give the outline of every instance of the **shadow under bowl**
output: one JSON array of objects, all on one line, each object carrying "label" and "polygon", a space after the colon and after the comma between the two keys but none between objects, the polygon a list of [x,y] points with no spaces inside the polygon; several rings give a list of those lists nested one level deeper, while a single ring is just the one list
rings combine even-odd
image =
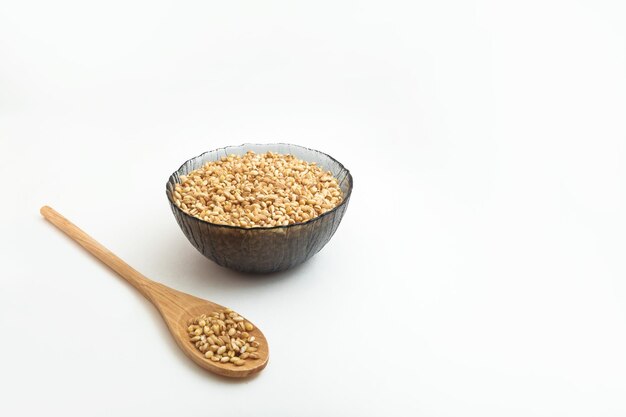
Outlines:
[{"label": "shadow under bowl", "polygon": [[[206,257],[220,265],[237,271],[257,273],[266,273],[286,270],[305,262],[322,249],[335,233],[347,208],[353,186],[353,180],[349,171],[339,162],[327,154],[300,146],[288,144],[244,144],[239,146],[231,146],[207,152],[189,160],[171,175],[166,185],[166,192],[171,209],[182,231],[194,247]],[[242,155],[249,151],[260,153],[270,152],[284,154],[291,154],[309,163],[314,162],[323,169],[332,173],[338,181],[343,197],[341,204],[320,216],[306,222],[289,225],[263,228],[246,228],[211,223],[189,215],[177,207],[172,196],[175,185],[180,182],[180,177],[200,168],[209,162],[216,161],[231,154]]]}]

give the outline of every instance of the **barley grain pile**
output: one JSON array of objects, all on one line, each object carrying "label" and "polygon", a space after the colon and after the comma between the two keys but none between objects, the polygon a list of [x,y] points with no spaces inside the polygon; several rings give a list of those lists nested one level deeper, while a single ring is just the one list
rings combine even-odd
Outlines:
[{"label": "barley grain pile", "polygon": [[176,205],[188,214],[212,223],[250,228],[255,227],[269,227],[294,224],[308,221],[332,209],[341,203],[343,197],[337,179],[329,172],[324,170],[314,163],[309,163],[299,159],[292,155],[278,154],[270,152],[259,154],[250,151],[243,155],[230,155],[217,161],[211,162],[185,176],[180,176],[180,183],[175,186],[173,198]]},{"label": "barley grain pile", "polygon": [[188,329],[190,340],[200,352],[204,354],[205,358],[215,362],[229,363],[239,366],[244,365],[246,360],[254,360],[260,357],[257,351],[260,344],[251,333],[255,327],[233,310],[226,309],[221,311],[217,311],[210,314],[197,317],[190,322]]}]

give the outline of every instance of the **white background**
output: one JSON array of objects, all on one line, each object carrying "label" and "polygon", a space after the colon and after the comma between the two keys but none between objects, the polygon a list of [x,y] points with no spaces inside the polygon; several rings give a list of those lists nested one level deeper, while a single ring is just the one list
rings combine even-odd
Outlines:
[{"label": "white background", "polygon": [[[262,415],[267,416],[626,416],[626,26],[624,1],[309,1],[21,1],[0,2],[0,172],[3,182],[0,210],[0,415],[10,416],[57,415],[80,416]],[[220,268],[197,253],[179,230],[164,196],[166,178],[185,160],[204,151],[231,144],[281,141],[309,146],[331,154],[352,170],[356,184],[347,214],[331,242],[309,262],[289,272],[251,277]],[[45,203],[54,207],[149,277],[183,291],[233,307],[260,325],[270,342],[271,360],[261,375],[242,381],[225,380],[199,369],[177,349],[155,309],[129,286],[42,219],[37,210]]]}]

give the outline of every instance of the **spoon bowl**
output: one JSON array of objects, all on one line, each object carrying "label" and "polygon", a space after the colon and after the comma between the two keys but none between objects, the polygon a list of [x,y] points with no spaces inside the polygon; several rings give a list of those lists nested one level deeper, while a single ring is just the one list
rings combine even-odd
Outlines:
[{"label": "spoon bowl", "polygon": [[228,377],[246,377],[264,369],[268,362],[269,356],[268,344],[264,335],[252,322],[254,329],[248,332],[260,343],[257,351],[259,358],[255,360],[246,360],[244,365],[236,366],[231,363],[214,362],[205,358],[203,353],[199,351],[191,341],[187,329],[191,320],[203,314],[208,315],[213,312],[226,309],[223,306],[176,290],[151,280],[147,278],[103,246],[52,208],[45,206],[40,209],[42,216],[62,231],[131,284],[155,306],[164,320],[170,332],[180,349],[194,362],[203,368],[216,374]]},{"label": "spoon bowl", "polygon": [[158,283],[166,292],[155,296],[164,297],[163,301],[153,302],[157,307],[161,315],[164,319],[178,346],[188,357],[198,365],[214,373],[229,377],[246,377],[262,370],[267,364],[269,356],[267,340],[261,331],[254,324],[254,330],[249,332],[259,343],[258,353],[260,358],[256,360],[247,360],[243,366],[235,366],[229,362],[225,364],[208,360],[189,340],[188,329],[190,321],[201,315],[226,309],[225,307],[209,301],[184,293],[175,290]]}]

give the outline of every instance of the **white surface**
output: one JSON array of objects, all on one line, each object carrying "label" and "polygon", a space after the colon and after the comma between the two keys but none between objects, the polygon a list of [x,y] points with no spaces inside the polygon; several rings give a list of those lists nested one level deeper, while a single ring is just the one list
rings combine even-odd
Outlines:
[{"label": "white surface", "polygon": [[[131,416],[211,415],[316,416],[626,416],[626,182],[626,10],[622,1],[542,1],[505,2],[491,1],[370,2],[44,1],[3,1],[0,10],[0,172],[4,180],[0,216],[0,415]],[[194,250],[179,230],[165,200],[164,181],[185,160],[208,149],[250,141],[299,143],[330,153],[352,170],[356,186],[346,217],[332,241],[312,261],[290,272],[263,277],[244,276],[217,267]],[[271,344],[271,363],[257,378],[229,382],[198,369],[177,350],[154,308],[126,284],[39,217],[38,208],[49,203],[149,277],[172,287],[229,305],[261,324]]]}]

